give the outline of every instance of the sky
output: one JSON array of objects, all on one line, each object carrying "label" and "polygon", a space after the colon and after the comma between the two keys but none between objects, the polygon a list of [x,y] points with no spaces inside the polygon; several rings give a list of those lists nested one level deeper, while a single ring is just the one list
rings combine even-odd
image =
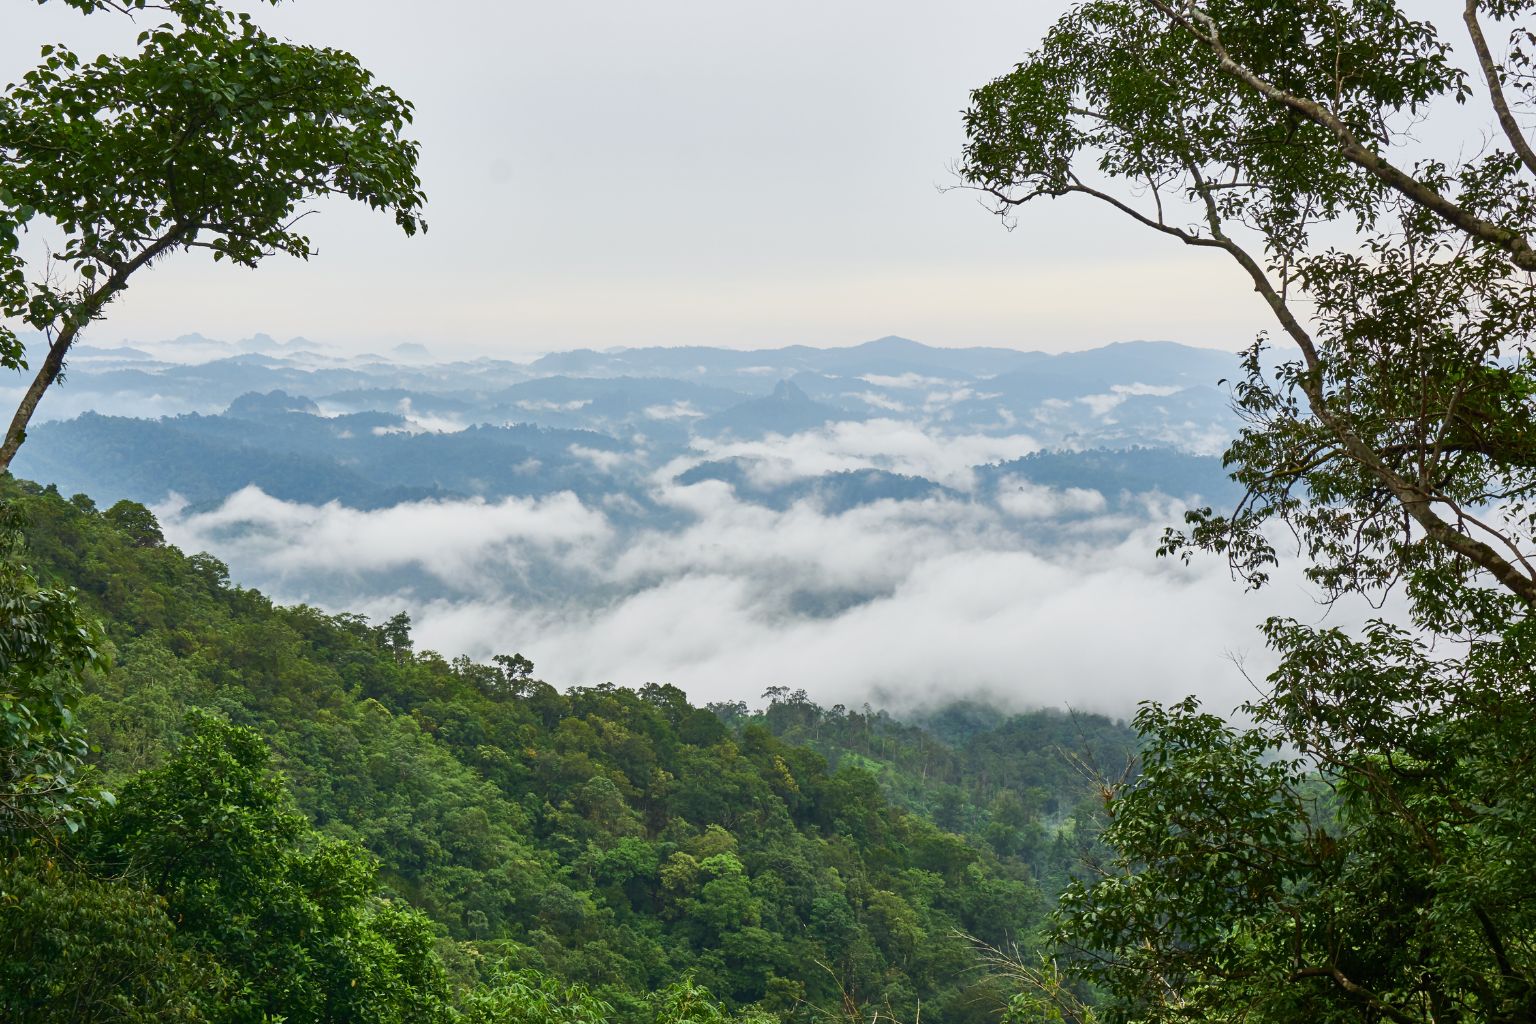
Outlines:
[{"label": "sky", "polygon": [[[294,0],[277,8],[252,8],[265,28],[295,41],[345,47],[415,104],[430,232],[408,240],[383,216],[333,203],[308,223],[319,253],[307,263],[276,256],[255,272],[212,264],[203,253],[177,255],[141,278],[91,333],[97,345],[196,333],[233,340],[263,331],[280,338],[300,335],[354,350],[418,341],[443,354],[523,357],[569,348],[705,343],[745,349],[786,344],[845,345],[893,333],[938,345],[993,345],[1058,352],[1131,339],[1164,339],[1237,350],[1250,342],[1267,315],[1236,270],[1218,256],[1184,249],[1079,201],[1036,205],[1011,233],[965,191],[951,191],[969,90],[1010,69],[1066,4],[996,0],[943,5],[915,0],[721,3],[690,0],[569,4],[455,0],[427,8],[401,0]],[[45,41],[64,41],[83,53],[126,46],[141,26],[112,15],[80,16],[61,4],[11,4],[0,39],[0,81],[19,78]]]}]

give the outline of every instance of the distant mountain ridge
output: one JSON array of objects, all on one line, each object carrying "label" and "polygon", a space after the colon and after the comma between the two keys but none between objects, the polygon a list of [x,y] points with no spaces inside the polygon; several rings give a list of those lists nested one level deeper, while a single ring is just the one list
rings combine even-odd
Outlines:
[{"label": "distant mountain ridge", "polygon": [[606,351],[579,349],[542,356],[529,365],[536,372],[602,376],[640,373],[689,376],[709,368],[749,371],[767,367],[782,372],[812,372],[836,375],[861,374],[956,374],[981,378],[1013,372],[1051,368],[1050,372],[1065,372],[1066,368],[1091,367],[1106,361],[1122,362],[1149,370],[1165,369],[1172,362],[1196,362],[1205,354],[1211,367],[1221,366],[1229,373],[1234,360],[1230,352],[1192,347],[1169,341],[1126,341],[1088,350],[1054,353],[995,347],[935,347],[900,336],[890,336],[847,347],[818,348],[802,345],[741,350],[696,346],[626,348]]},{"label": "distant mountain ridge", "polygon": [[[777,505],[811,498],[833,507],[955,493],[952,481],[928,467],[938,451],[953,446],[975,453],[946,473],[974,470],[983,489],[1006,471],[987,469],[1045,449],[1063,451],[1061,469],[1041,461],[1030,466],[1079,488],[1138,489],[1214,494],[1226,483],[1216,463],[1141,455],[1119,463],[1070,452],[1143,448],[1209,457],[1236,428],[1227,396],[1216,382],[1237,368],[1234,354],[1164,342],[1128,342],[1060,355],[1000,348],[937,348],[895,335],[844,348],[790,346],[741,351],[697,346],[555,353],[525,364],[502,360],[432,362],[425,347],[403,347],[400,362],[377,358],[312,360],[305,338],[281,343],[262,335],[231,345],[194,335],[158,345],[88,349],[43,408],[56,414],[87,409],[92,414],[37,424],[17,463],[18,473],[72,490],[159,503],[172,494],[207,508],[248,484],[285,499],[376,508],[409,499],[529,496],[567,490],[595,503],[626,497],[634,508],[657,511],[647,497],[653,472],[680,461],[668,478],[728,481],[744,499]],[[800,451],[864,446],[871,452],[823,457],[817,470],[796,469],[773,487],[755,486],[745,469],[794,436]],[[164,362],[165,350],[213,352],[201,362]],[[908,458],[921,435],[934,452]],[[180,415],[145,417],[146,408]]]}]

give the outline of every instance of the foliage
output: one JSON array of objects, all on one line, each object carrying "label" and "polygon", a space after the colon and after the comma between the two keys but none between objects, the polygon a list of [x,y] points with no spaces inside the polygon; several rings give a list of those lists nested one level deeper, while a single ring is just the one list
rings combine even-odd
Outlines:
[{"label": "foliage", "polygon": [[136,884],[95,876],[35,855],[0,862],[0,1019],[50,1024],[105,1024],[109,1022],[203,1022],[200,998],[220,977],[206,959],[176,943],[176,928],[161,899]]},{"label": "foliage", "polygon": [[[1198,509],[1163,544],[1164,554],[1221,553],[1250,585],[1263,586],[1280,557],[1276,536],[1296,537],[1309,576],[1330,600],[1395,596],[1406,616],[1374,621],[1357,634],[1273,618],[1263,628],[1281,663],[1241,729],[1185,704],[1144,708],[1137,724],[1148,741],[1140,779],[1110,792],[1105,842],[1114,850],[1101,879],[1072,887],[1057,918],[1059,940],[1084,952],[1079,971],[1104,987],[1111,1020],[1527,1020],[1536,1010],[1536,906],[1515,865],[1529,862],[1536,739],[1529,682],[1536,435],[1532,434],[1536,157],[1520,126],[1532,99],[1530,3],[1465,4],[1469,48],[1391,3],[1101,0],[1072,9],[1014,71],[974,92],[963,175],[1007,213],[1042,196],[1087,197],[1190,246],[1225,253],[1246,273],[1296,355],[1277,364],[1254,345],[1233,395],[1248,424],[1225,456],[1245,495],[1230,514]],[[1481,91],[1503,137],[1436,154],[1416,129]],[[1512,48],[1497,60],[1482,31],[1489,17],[1511,32]]]},{"label": "foliage", "polygon": [[1089,780],[1097,773],[1122,774],[1135,757],[1135,737],[1129,728],[1099,716],[1046,710],[1001,717],[994,707],[959,701],[906,722],[873,708],[820,707],[803,691],[775,686],[764,693],[768,706],[754,713],[742,701],[710,706],[735,728],[758,723],[786,741],[810,747],[827,758],[832,768],[855,767],[874,774],[889,798],[992,852],[1006,868],[1039,882],[1047,895],[1054,895],[1095,846],[1101,815],[1097,789]]},{"label": "foliage", "polygon": [[137,775],[123,787],[123,801],[92,816],[90,830],[51,857],[36,851],[0,864],[0,961],[6,1010],[25,1020],[335,1021],[386,1022],[450,1021],[449,993],[431,928],[420,914],[378,894],[372,862],[351,845],[320,834],[292,808],[281,780],[267,772],[267,749],[255,733],[199,712],[189,719],[185,739],[163,767]]},{"label": "foliage", "polygon": [[[346,918],[293,878],[332,878],[336,892],[363,893],[356,942],[384,967],[368,984],[391,992],[389,952],[365,936],[385,907],[407,903],[428,915],[463,1013],[525,998],[496,992],[505,964],[556,1005],[583,1006],[584,992],[622,1021],[669,1019],[657,993],[703,990],[680,1020],[759,1013],[805,1021],[877,1012],[952,1023],[995,1019],[1006,993],[973,966],[968,933],[997,944],[1036,942],[1046,904],[1031,856],[1057,874],[1079,842],[1070,814],[1089,792],[1059,759],[1080,729],[1124,744],[1127,734],[1104,720],[1023,717],[991,732],[971,719],[945,726],[979,751],[1031,743],[973,788],[969,763],[944,741],[871,712],[857,718],[779,695],[763,715],[696,707],[674,686],[576,688],[562,694],[539,680],[528,658],[508,654],[484,665],[419,649],[405,614],[380,622],[281,605],[232,584],[222,562],[151,542],[153,516],[140,507],[112,516],[84,497],[13,483],[5,488],[30,519],[29,556],[45,576],[74,582],[85,606],[101,618],[116,656],[79,705],[106,776],[121,793],[118,809],[95,819],[79,849],[100,876],[147,888],[177,921],[177,941],[229,978],[255,962],[312,1012],[328,996],[324,978],[359,976],[292,934],[321,935],[314,922]],[[965,794],[943,828],[928,817],[944,786]],[[243,1007],[276,1006],[275,989],[251,982]],[[822,720],[821,754],[788,725]],[[285,776],[282,787],[263,770],[258,732]],[[376,857],[380,895],[370,896],[371,876],[353,848]],[[999,823],[1011,835],[1041,837],[1032,849],[996,838]],[[189,706],[229,720],[192,719]]]},{"label": "foliage", "polygon": [[446,1021],[446,984],[433,954],[431,930],[420,915],[375,895],[374,866],[349,844],[318,834],[290,804],[280,780],[267,772],[267,749],[255,732],[202,715],[194,716],[175,755],[161,768],[143,772],[124,786],[120,804],[95,820],[83,858],[108,876],[142,880],[160,897],[182,943],[208,957],[231,983],[217,990],[205,1011],[213,1020],[256,1022],[283,1016],[320,1021]]},{"label": "foliage", "polygon": [[[604,1024],[613,1019],[614,1008],[581,985],[566,985],[549,976],[530,971],[499,971],[488,985],[472,994],[464,1008],[464,1024]],[[712,999],[708,992],[686,977],[648,996],[638,1018],[649,1024],[770,1024],[778,1018],[756,1010],[734,1015]]]},{"label": "foliage", "polygon": [[[9,466],[42,393],[57,379],[77,334],[126,288],[132,275],[166,254],[199,247],[239,265],[254,266],[272,252],[308,257],[312,244],[296,227],[303,205],[318,197],[337,194],[388,212],[408,235],[422,228],[416,144],[404,136],[412,107],[341,50],[293,44],[264,33],[247,14],[228,11],[210,0],[177,0],[154,6],[167,20],[140,33],[132,53],[85,58],[63,45],[42,46],[42,62],[0,96],[0,320],[20,321],[47,336],[48,350],[0,448],[0,470]],[[10,326],[0,325],[0,368],[27,369],[23,343]],[[29,266],[22,235],[34,230],[60,234],[42,266]],[[110,0],[71,0],[84,11],[144,7]]]},{"label": "foliage", "polygon": [[83,813],[99,801],[112,799],[111,794],[87,787],[88,773],[83,764],[89,749],[73,709],[88,669],[105,667],[97,629],[78,609],[74,595],[66,589],[42,587],[18,558],[21,533],[21,519],[10,505],[0,505],[0,848],[21,842],[60,823],[78,829]]}]

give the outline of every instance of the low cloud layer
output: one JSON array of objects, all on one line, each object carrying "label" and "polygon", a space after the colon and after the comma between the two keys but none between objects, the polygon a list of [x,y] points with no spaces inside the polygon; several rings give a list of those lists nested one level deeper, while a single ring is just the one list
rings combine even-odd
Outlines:
[{"label": "low cloud layer", "polygon": [[185,550],[209,549],[230,562],[238,578],[262,586],[279,598],[363,611],[377,620],[409,609],[420,646],[479,658],[516,650],[536,660],[541,676],[557,684],[672,682],[698,700],[756,700],[768,685],[803,687],[820,701],[915,707],[963,696],[984,696],[1012,707],[1068,706],[1126,716],[1140,699],[1173,700],[1194,691],[1225,712],[1253,694],[1236,661],[1261,678],[1269,665],[1254,626],[1268,613],[1318,619],[1322,612],[1299,585],[1279,583],[1260,595],[1246,595],[1214,559],[1188,567],[1152,556],[1161,526],[1176,519],[1179,504],[1149,495],[1134,512],[1108,515],[1097,492],[1020,485],[991,505],[963,500],[882,501],[834,514],[806,501],[778,511],[742,500],[725,483],[709,481],[691,486],[658,483],[653,497],[683,525],[667,529],[621,529],[603,511],[567,494],[536,500],[418,502],[372,512],[288,503],[247,488],[213,512],[160,509],[168,536]]},{"label": "low cloud layer", "polygon": [[[781,483],[798,478],[842,471],[871,468],[908,475],[925,477],[950,486],[969,487],[972,467],[981,464],[1015,459],[1039,450],[1041,445],[1030,435],[995,436],[986,434],[939,435],[910,422],[882,418],[863,421],[838,421],[819,429],[786,436],[772,435],[757,441],[713,441],[699,438],[695,443],[700,454],[707,459],[746,458],[757,460],[763,484]],[[666,468],[667,476],[679,471],[679,463]]]},{"label": "low cloud layer", "polygon": [[190,514],[175,503],[158,510],[171,538],[189,550],[202,548],[229,559],[241,578],[258,580],[282,597],[302,598],[326,592],[340,581],[347,586],[364,586],[368,576],[411,568],[434,578],[450,591],[468,593],[502,589],[506,573],[523,571],[537,560],[557,559],[577,567],[587,552],[606,544],[613,530],[602,513],[586,508],[570,493],[548,498],[405,503],[381,510],[361,511],[334,503],[318,506],[282,501],[249,486],[228,498],[216,511]]}]

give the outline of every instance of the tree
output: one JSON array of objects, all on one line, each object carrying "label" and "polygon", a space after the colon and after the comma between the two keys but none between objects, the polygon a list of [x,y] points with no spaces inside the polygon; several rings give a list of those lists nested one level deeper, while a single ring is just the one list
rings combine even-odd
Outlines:
[{"label": "tree", "polygon": [[[581,985],[566,984],[553,977],[533,971],[498,968],[489,984],[471,993],[466,1002],[464,1018],[466,1024],[603,1024],[614,1019],[614,1008]],[[651,994],[637,1016],[648,1024],[768,1024],[780,1018],[754,1010],[734,1015],[712,999],[711,994],[688,977]]]},{"label": "tree", "polygon": [[[1527,0],[1466,0],[1460,43],[1387,0],[1099,0],[1070,10],[1016,69],[974,92],[961,175],[1007,218],[1035,199],[1072,196],[1105,205],[1144,228],[1233,260],[1247,275],[1293,354],[1277,363],[1264,355],[1264,336],[1245,356],[1233,398],[1247,421],[1226,457],[1246,496],[1227,514],[1201,508],[1164,538],[1163,554],[1220,553],[1251,586],[1263,586],[1280,555],[1272,540],[1286,527],[1327,599],[1402,593],[1405,621],[1376,620],[1358,636],[1272,618],[1264,630],[1281,663],[1241,730],[1186,704],[1144,707],[1138,722],[1147,743],[1139,781],[1107,789],[1112,855],[1101,878],[1072,888],[1057,919],[1062,942],[1091,955],[1078,966],[1107,992],[1110,1016],[1143,1019],[1529,1020],[1536,1011],[1536,893],[1515,867],[1536,855],[1536,718],[1530,685],[1536,567],[1531,560],[1536,463],[1534,331],[1536,327],[1536,153],[1524,131],[1536,93],[1536,37]],[[1478,110],[1497,133],[1433,150],[1421,141],[1466,118]],[[1487,41],[1485,22],[1510,35],[1502,54]]]},{"label": "tree", "polygon": [[135,544],[148,547],[164,545],[164,535],[154,514],[144,505],[124,498],[111,506],[104,514],[107,520],[134,538]]},{"label": "tree", "polygon": [[0,856],[7,847],[19,847],[61,824],[77,830],[86,811],[112,795],[86,786],[89,773],[84,763],[89,747],[72,709],[87,671],[106,666],[99,628],[82,614],[71,591],[43,587],[19,560],[23,524],[14,509],[0,503]]},{"label": "tree", "polygon": [[[87,60],[63,46],[43,46],[41,63],[0,97],[0,368],[28,370],[22,340],[2,321],[20,322],[44,334],[49,345],[0,445],[0,472],[9,466],[43,393],[59,378],[71,346],[139,271],[172,252],[206,248],[214,258],[253,268],[277,251],[307,259],[311,242],[297,227],[304,205],[319,197],[338,194],[390,213],[408,235],[424,228],[416,144],[404,136],[413,108],[343,51],[284,42],[263,32],[247,14],[227,11],[211,0],[67,0],[83,12],[153,10],[167,20],[139,34],[136,52]],[[45,257],[29,261],[22,241],[29,231],[53,241]]]},{"label": "tree", "polygon": [[163,767],[141,773],[124,787],[122,801],[95,821],[82,858],[103,875],[140,881],[162,901],[180,942],[212,963],[225,982],[209,993],[203,1010],[211,1019],[233,1022],[291,1019],[384,1023],[450,1021],[447,986],[429,922],[420,914],[380,895],[372,862],[352,845],[320,834],[293,806],[281,779],[268,770],[269,751],[257,733],[199,712],[190,717],[181,747]]},{"label": "tree", "polygon": [[0,1019],[48,1024],[106,1024],[110,1022],[200,1022],[206,1019],[199,1006],[201,996],[223,982],[205,958],[177,944],[174,925],[160,899],[131,883],[94,877],[31,857],[0,861]]}]

